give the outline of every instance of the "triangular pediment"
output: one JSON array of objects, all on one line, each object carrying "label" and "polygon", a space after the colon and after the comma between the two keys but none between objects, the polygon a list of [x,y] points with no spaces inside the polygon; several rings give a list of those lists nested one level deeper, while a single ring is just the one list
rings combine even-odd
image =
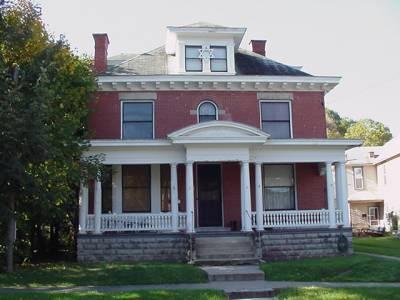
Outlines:
[{"label": "triangular pediment", "polygon": [[224,143],[228,142],[233,143],[263,143],[269,138],[269,134],[266,133],[257,128],[240,123],[225,121],[212,121],[200,123],[183,128],[172,133],[168,136],[173,142],[186,143],[194,142],[197,143],[201,142],[208,143]]}]

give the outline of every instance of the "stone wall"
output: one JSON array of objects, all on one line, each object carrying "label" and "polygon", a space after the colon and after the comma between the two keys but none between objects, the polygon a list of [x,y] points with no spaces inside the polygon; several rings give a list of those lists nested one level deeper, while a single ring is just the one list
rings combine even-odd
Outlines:
[{"label": "stone wall", "polygon": [[186,261],[189,247],[188,235],[184,234],[167,234],[145,233],[133,233],[131,234],[115,234],[93,235],[86,234],[78,236],[77,259],[81,262],[125,261],[143,261],[147,260],[164,261]]},{"label": "stone wall", "polygon": [[[290,229],[286,230],[276,230],[266,231],[261,235],[262,247],[262,258],[268,260],[283,260],[298,259],[312,257],[320,257],[340,255],[347,255],[352,254],[352,234],[351,229]],[[348,249],[345,253],[338,250],[338,238],[342,233],[348,240]]]}]

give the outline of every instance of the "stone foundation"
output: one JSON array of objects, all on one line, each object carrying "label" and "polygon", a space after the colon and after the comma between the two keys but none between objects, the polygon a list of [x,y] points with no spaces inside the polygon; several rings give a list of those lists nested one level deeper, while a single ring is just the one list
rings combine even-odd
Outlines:
[{"label": "stone foundation", "polygon": [[[307,258],[316,257],[322,257],[340,255],[348,255],[352,254],[352,234],[351,229],[289,229],[287,230],[276,230],[266,231],[261,235],[262,253],[262,257],[268,261],[275,260],[286,260]],[[348,247],[347,251],[341,252],[338,248],[338,239],[341,233],[348,239]]]},{"label": "stone foundation", "polygon": [[93,235],[87,234],[78,236],[77,259],[82,262],[126,261],[186,261],[187,259],[189,244],[188,236],[185,234],[168,234],[146,233],[131,233],[129,234],[113,234]]}]

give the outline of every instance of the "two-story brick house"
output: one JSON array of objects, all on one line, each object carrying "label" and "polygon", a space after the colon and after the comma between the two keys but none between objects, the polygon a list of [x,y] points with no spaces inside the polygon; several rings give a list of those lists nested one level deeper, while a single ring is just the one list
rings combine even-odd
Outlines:
[{"label": "two-story brick house", "polygon": [[[98,76],[97,100],[94,104],[89,126],[94,133],[89,154],[104,154],[104,164],[109,165],[110,175],[106,181],[82,184],[80,200],[80,235],[78,239],[78,256],[79,260],[158,259],[189,259],[224,258],[223,253],[209,253],[218,250],[200,246],[208,238],[229,243],[229,237],[243,238],[242,242],[251,246],[248,250],[258,257],[279,258],[330,255],[338,253],[336,241],[341,233],[350,238],[344,150],[359,144],[359,141],[326,139],[324,96],[340,82],[338,77],[313,76],[293,67],[266,58],[265,40],[252,40],[252,52],[239,48],[246,29],[199,23],[187,26],[167,27],[166,45],[142,54],[123,55],[106,58],[109,41],[107,34],[94,34],[95,46],[94,66]],[[335,207],[332,167],[336,167],[336,192],[339,204]],[[239,252],[237,256],[225,254],[226,258],[242,258]]]}]

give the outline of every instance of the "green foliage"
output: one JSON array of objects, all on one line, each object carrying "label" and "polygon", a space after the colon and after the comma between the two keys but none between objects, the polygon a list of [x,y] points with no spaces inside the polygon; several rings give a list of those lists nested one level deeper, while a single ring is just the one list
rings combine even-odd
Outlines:
[{"label": "green foliage", "polygon": [[198,267],[191,265],[179,263],[142,262],[138,263],[105,263],[89,264],[65,263],[30,265],[20,266],[16,273],[6,274],[0,274],[0,287],[14,286],[15,287],[63,287],[101,285],[122,285],[184,283],[202,283],[207,282],[207,274]]},{"label": "green foliage", "polygon": [[265,273],[268,280],[277,281],[318,281],[341,282],[367,282],[371,281],[380,282],[395,282],[400,281],[400,261],[395,261],[363,255],[353,255],[351,256],[318,258],[298,260],[294,261],[276,262],[265,263],[261,267]]},{"label": "green foliage", "polygon": [[391,256],[400,257],[400,239],[396,238],[392,236],[385,237],[367,237],[359,238],[353,237],[353,247],[355,251]]},{"label": "green foliage", "polygon": [[89,112],[88,106],[95,89],[95,79],[89,59],[76,56],[65,40],[52,38],[46,31],[40,16],[40,9],[27,0],[21,0],[4,4],[0,7],[0,197],[0,211],[4,212],[0,217],[3,223],[14,213],[9,208],[9,199],[14,199],[17,205],[18,235],[17,245],[23,258],[28,257],[27,246],[31,254],[37,252],[38,248],[52,250],[48,240],[52,239],[56,246],[63,239],[69,248],[73,248],[74,225],[76,217],[75,212],[77,208],[77,191],[81,177],[96,174],[102,159],[97,157],[81,159],[83,151],[88,148],[87,141],[89,135],[87,124]]},{"label": "green foliage", "polygon": [[341,138],[360,139],[364,141],[363,146],[380,146],[384,144],[389,141],[392,137],[392,135],[389,128],[384,126],[384,124],[370,119],[363,119],[356,121],[346,117],[342,118],[338,113],[326,107],[326,112],[327,134],[328,138]]},{"label": "green foliage", "polygon": [[388,127],[385,127],[383,123],[379,122],[369,119],[362,119],[349,127],[346,132],[345,138],[350,138],[361,139],[364,141],[363,146],[382,146],[392,138],[392,135]]}]

